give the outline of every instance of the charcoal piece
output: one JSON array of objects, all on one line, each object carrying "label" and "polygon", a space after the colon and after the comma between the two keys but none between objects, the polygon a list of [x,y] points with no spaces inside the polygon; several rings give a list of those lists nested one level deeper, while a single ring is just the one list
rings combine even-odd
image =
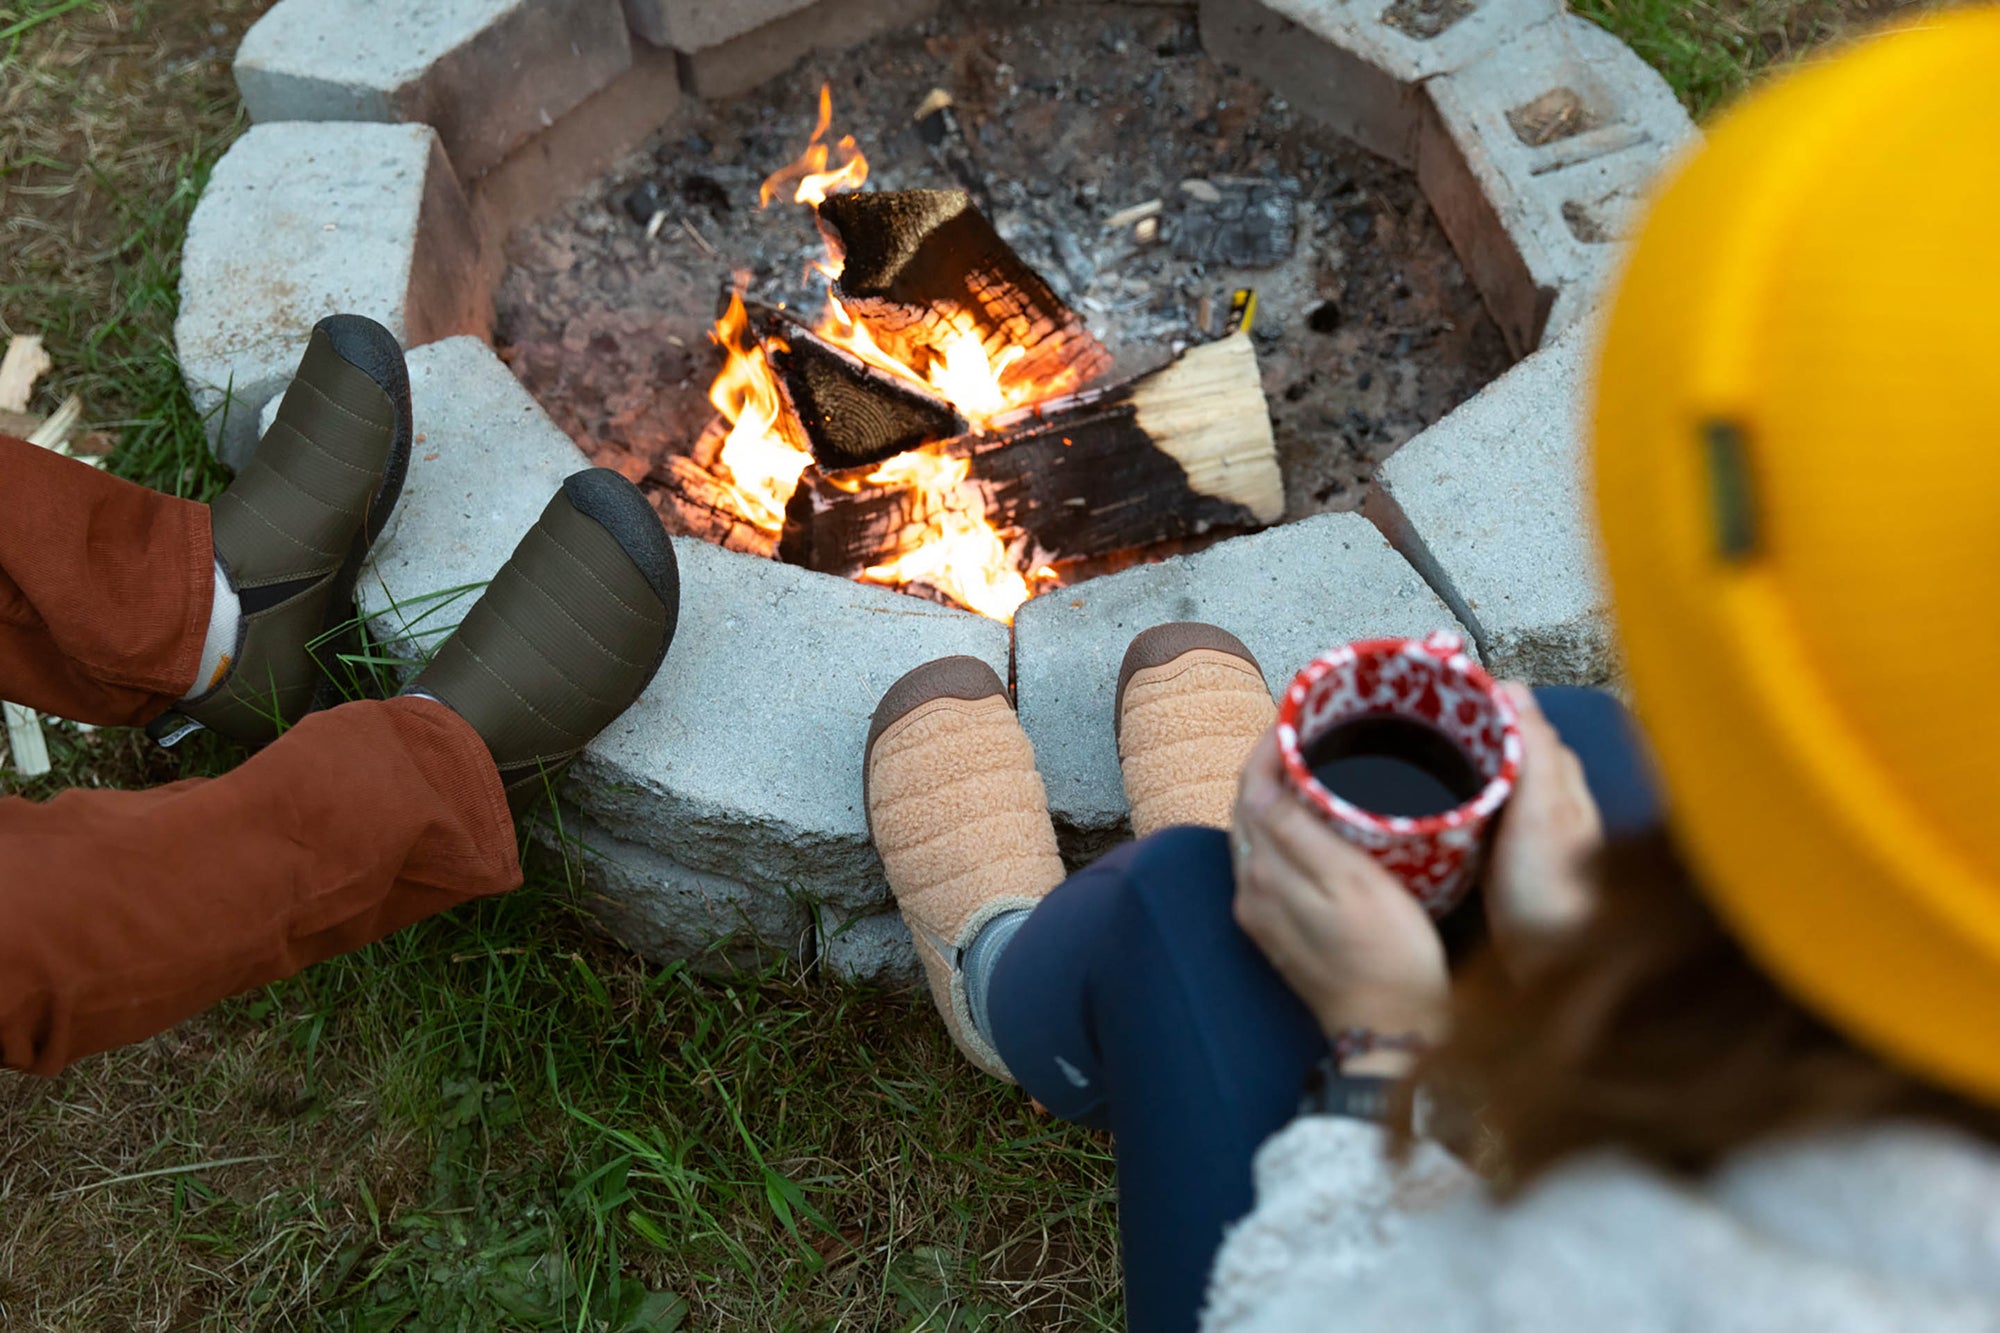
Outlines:
[{"label": "charcoal piece", "polygon": [[1052,229],[1053,246],[1072,293],[1080,294],[1088,290],[1096,276],[1096,266],[1084,250],[1080,242],[1069,229],[1059,226]]},{"label": "charcoal piece", "polygon": [[1156,47],[1156,54],[1162,58],[1173,58],[1200,54],[1202,50],[1198,25],[1192,17],[1181,20],[1174,33]]},{"label": "charcoal piece", "polygon": [[[942,89],[933,89],[920,106],[915,118],[918,134],[935,162],[953,178],[972,198],[975,205],[983,212],[992,212],[991,183],[979,166],[952,97]],[[982,138],[990,127],[982,124]]]},{"label": "charcoal piece", "polygon": [[665,198],[657,182],[648,180],[642,182],[625,197],[623,205],[628,215],[640,226],[648,226],[655,215],[665,210],[666,204]]},{"label": "charcoal piece", "polygon": [[1291,178],[1265,179],[1225,177],[1186,182],[1169,201],[1168,223],[1173,253],[1178,259],[1240,269],[1270,268],[1285,262],[1296,250],[1299,183]]}]

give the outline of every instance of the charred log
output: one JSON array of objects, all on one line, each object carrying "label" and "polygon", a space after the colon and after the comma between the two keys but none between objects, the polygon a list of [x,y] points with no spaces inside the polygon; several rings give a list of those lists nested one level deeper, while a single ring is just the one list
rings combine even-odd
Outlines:
[{"label": "charred log", "polygon": [[857,357],[807,331],[794,327],[765,343],[769,358],[818,467],[828,472],[859,468],[967,431],[968,425],[946,400],[867,365]]},{"label": "charred log", "polygon": [[769,558],[776,554],[779,535],[748,522],[729,499],[730,487],[702,465],[687,457],[671,455],[658,462],[643,479],[649,499],[671,533],[696,537],[716,545]]},{"label": "charred log", "polygon": [[836,288],[848,310],[882,341],[921,352],[937,353],[948,335],[965,328],[976,334],[990,362],[1001,366],[1001,386],[1025,385],[1066,388],[1084,385],[1111,365],[1111,355],[1086,328],[1081,318],[1007,245],[963,190],[840,193],[819,205],[820,218],[844,252],[844,267]]},{"label": "charred log", "polygon": [[1285,504],[1266,407],[1248,337],[1238,335],[1196,348],[1157,371],[1025,413],[1001,429],[932,446],[942,456],[964,460],[972,496],[930,497],[901,483],[835,478],[809,469],[790,507],[780,557],[826,572],[852,576],[914,550],[935,532],[939,506],[977,504],[1005,542],[1023,541],[1035,562],[1054,565],[1224,529],[1261,527],[1279,519]]}]

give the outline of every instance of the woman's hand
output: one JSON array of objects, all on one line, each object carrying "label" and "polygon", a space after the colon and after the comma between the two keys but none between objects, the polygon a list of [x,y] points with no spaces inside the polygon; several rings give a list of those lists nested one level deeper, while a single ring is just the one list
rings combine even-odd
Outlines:
[{"label": "woman's hand", "polygon": [[1236,876],[1235,919],[1332,1036],[1349,1027],[1437,1039],[1445,1026],[1449,984],[1444,950],[1429,915],[1399,881],[1325,824],[1286,785],[1274,730],[1253,750],[1240,786],[1232,842]]},{"label": "woman's hand", "polygon": [[1603,842],[1601,820],[1577,756],[1562,742],[1527,686],[1514,681],[1502,685],[1519,714],[1524,750],[1519,780],[1500,820],[1483,886],[1491,935],[1507,969],[1518,978],[1525,975],[1547,951],[1586,919],[1595,905],[1595,891],[1585,872],[1585,863]]}]

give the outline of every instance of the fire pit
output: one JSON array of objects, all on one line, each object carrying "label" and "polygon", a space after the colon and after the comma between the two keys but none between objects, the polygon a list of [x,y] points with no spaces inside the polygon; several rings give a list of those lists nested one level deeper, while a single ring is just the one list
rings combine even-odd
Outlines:
[{"label": "fire pit", "polygon": [[[640,164],[515,237],[498,300],[502,355],[586,451],[655,489],[671,527],[730,546],[945,599],[1003,619],[1032,593],[1288,518],[1353,506],[1374,462],[1491,379],[1510,356],[1411,174],[1375,157],[1204,54],[1191,10],[972,12],[811,61],[800,77],[684,117]],[[650,349],[667,338],[696,349],[719,336],[733,354],[714,384],[663,382]],[[741,281],[750,305],[709,329],[713,289]],[[1234,295],[1256,293],[1256,318],[1231,341]],[[728,429],[702,435],[720,406]]]},{"label": "fire pit", "polygon": [[1111,674],[1130,634],[1167,618],[1213,619],[1245,638],[1275,678],[1338,637],[1461,627],[1493,668],[1543,679],[1601,679],[1609,664],[1575,480],[1579,323],[1615,259],[1627,202],[1691,128],[1662,83],[1615,40],[1542,0],[1357,9],[1329,0],[947,8],[917,0],[773,0],[731,7],[625,0],[633,38],[608,0],[532,0],[424,7],[386,36],[344,12],[360,0],[282,0],[244,41],[237,72],[256,125],[218,165],[189,230],[177,342],[226,461],[245,457],[303,329],[334,308],[383,318],[410,346],[419,447],[399,516],[364,580],[363,602],[381,637],[419,651],[442,634],[563,475],[587,457],[638,479],[681,540],[685,622],[659,682],[577,765],[547,836],[571,846],[606,924],[645,953],[731,964],[789,951],[850,976],[901,975],[910,964],[859,810],[860,741],[875,698],[903,670],[946,652],[980,655],[1013,681],[1069,855],[1083,858],[1117,838],[1123,822],[1109,721]]}]

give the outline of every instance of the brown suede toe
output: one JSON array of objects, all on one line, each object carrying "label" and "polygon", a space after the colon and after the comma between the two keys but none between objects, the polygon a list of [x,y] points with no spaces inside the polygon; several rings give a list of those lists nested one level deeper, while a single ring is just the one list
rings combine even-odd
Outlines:
[{"label": "brown suede toe", "polygon": [[1065,876],[1031,744],[1021,728],[998,674],[978,659],[954,656],[923,665],[894,683],[877,708],[864,754],[864,788],[869,827],[892,889],[925,967],[935,1001],[956,1044],[975,1064],[1001,1078],[1011,1078],[1000,1056],[975,1029],[959,966],[961,952],[987,922],[1006,910],[1031,907]]},{"label": "brown suede toe", "polygon": [[1238,638],[1213,625],[1185,622],[1159,626],[1139,634],[1129,647],[1119,677],[1114,724],[1134,834],[1139,838],[1165,827],[1187,824],[1226,828],[1230,825],[1237,785],[1248,754],[1275,719],[1275,705],[1256,659]]}]

